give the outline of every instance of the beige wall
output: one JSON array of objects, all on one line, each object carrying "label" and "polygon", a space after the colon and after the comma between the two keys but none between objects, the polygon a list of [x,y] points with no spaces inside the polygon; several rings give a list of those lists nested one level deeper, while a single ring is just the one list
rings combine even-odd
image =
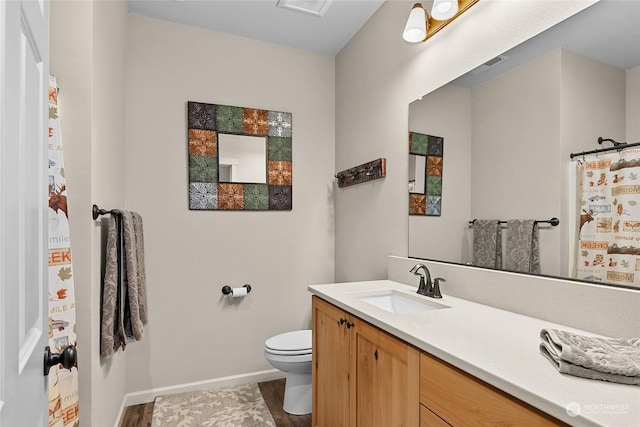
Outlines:
[{"label": "beige wall", "polygon": [[467,223],[470,218],[471,160],[472,138],[471,89],[450,85],[446,85],[409,105],[409,131],[444,137],[443,188],[442,215],[438,217],[409,215],[408,253],[412,256],[423,258],[454,261],[469,259],[469,240]]},{"label": "beige wall", "polygon": [[[271,369],[263,356],[264,339],[285,331],[310,327],[310,296],[305,288],[310,284],[334,281],[333,181],[334,141],[334,58],[130,14],[128,42],[126,96],[127,125],[125,205],[144,217],[149,316],[145,339],[128,347],[128,391],[137,392]],[[189,211],[186,104],[187,100],[291,112],[293,116],[293,211],[267,212]],[[222,285],[240,286],[248,282],[254,289],[246,298],[232,302],[221,294]]]},{"label": "beige wall", "polygon": [[630,143],[636,142],[640,142],[640,65],[630,70],[627,70],[626,75],[626,86],[627,90],[626,99],[626,110],[627,114],[626,119],[626,141]]},{"label": "beige wall", "polygon": [[126,38],[126,6],[124,1],[95,2],[53,1],[51,5],[51,73],[57,77],[60,93],[59,98],[69,205],[73,259],[78,341],[80,396],[80,425],[111,426],[117,417],[126,391],[126,355],[122,353],[107,361],[100,360],[99,353],[100,294],[102,231],[100,221],[94,222],[90,216],[92,202],[107,208],[122,206],[124,182],[124,65]]},{"label": "beige wall", "polygon": [[408,216],[407,212],[408,194],[406,190],[407,153],[406,142],[408,104],[423,95],[431,92],[444,84],[593,3],[592,1],[558,2],[484,0],[476,4],[473,8],[427,42],[413,45],[403,42],[401,32],[413,3],[408,1],[386,1],[365,26],[336,57],[336,172],[378,157],[387,157],[387,178],[336,191],[336,280],[341,281],[381,278],[386,277],[385,258],[388,254],[407,255]]}]

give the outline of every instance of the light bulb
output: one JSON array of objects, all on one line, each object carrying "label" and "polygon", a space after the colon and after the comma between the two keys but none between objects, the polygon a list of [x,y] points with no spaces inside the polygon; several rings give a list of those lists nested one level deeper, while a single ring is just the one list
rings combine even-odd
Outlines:
[{"label": "light bulb", "polygon": [[431,16],[435,19],[441,21],[450,19],[458,13],[458,0],[434,0]]},{"label": "light bulb", "polygon": [[426,38],[427,25],[426,20],[426,12],[420,3],[416,3],[413,7],[408,18],[407,23],[403,32],[403,39],[408,42],[414,43],[422,41]]}]

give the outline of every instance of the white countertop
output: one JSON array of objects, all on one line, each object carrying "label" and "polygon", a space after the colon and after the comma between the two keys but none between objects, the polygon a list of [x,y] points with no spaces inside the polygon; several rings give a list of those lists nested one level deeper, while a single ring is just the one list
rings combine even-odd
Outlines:
[{"label": "white countertop", "polygon": [[[417,296],[426,300],[451,307],[445,309],[405,314],[393,314],[359,299],[363,292],[393,289],[416,297],[416,287],[389,280],[375,281],[353,282],[308,286],[310,292],[403,340],[437,357],[573,426],[586,426],[629,427],[640,426],[640,387],[587,379],[561,374],[539,353],[540,331],[544,328],[560,329],[592,336],[598,336],[592,333],[445,295],[440,299]],[[570,416],[567,411],[568,405],[579,410],[579,414]]]}]

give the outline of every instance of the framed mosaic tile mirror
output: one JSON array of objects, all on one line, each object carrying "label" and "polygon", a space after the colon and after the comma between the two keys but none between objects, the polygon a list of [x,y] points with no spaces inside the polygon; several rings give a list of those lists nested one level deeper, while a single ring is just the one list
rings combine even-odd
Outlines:
[{"label": "framed mosaic tile mirror", "polygon": [[409,132],[409,215],[441,216],[443,164],[443,149],[444,139],[440,137],[413,132]]},{"label": "framed mosaic tile mirror", "polygon": [[189,183],[189,210],[292,210],[292,113],[188,101],[187,105],[188,125]]}]

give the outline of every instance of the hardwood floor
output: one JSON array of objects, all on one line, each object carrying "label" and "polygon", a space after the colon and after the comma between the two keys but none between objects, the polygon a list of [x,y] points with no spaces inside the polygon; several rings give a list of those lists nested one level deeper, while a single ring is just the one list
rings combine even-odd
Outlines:
[{"label": "hardwood floor", "polygon": [[[277,427],[311,427],[311,414],[298,416],[289,414],[283,411],[282,407],[283,403],[285,379],[279,379],[258,384],[264,399],[273,417]],[[121,427],[151,427],[153,408],[153,402],[126,407],[119,425]]]},{"label": "hardwood floor", "polygon": [[273,417],[277,427],[310,427],[312,423],[311,414],[303,415],[292,415],[287,413],[282,409],[284,396],[285,379],[283,379],[260,383],[258,384],[264,399]]},{"label": "hardwood floor", "polygon": [[150,402],[148,403],[126,407],[121,419],[119,426],[122,427],[150,427],[152,422],[153,407],[154,403]]}]

